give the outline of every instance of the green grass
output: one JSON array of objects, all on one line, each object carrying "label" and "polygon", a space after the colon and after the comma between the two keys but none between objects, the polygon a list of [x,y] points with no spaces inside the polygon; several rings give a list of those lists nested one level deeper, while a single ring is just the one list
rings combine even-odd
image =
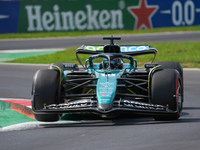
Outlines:
[{"label": "green grass", "polygon": [[131,34],[141,34],[152,33],[169,32],[175,32],[196,31],[200,31],[200,26],[191,26],[187,27],[179,27],[161,28],[157,28],[142,30],[113,30],[87,31],[82,31],[58,32],[46,32],[30,33],[26,33],[8,34],[0,34],[0,39],[9,39],[26,38],[42,38],[59,37],[69,37],[86,36],[94,36],[101,35],[99,36],[106,35],[114,35]]},{"label": "green grass", "polygon": [[[155,47],[158,51],[155,61],[175,61],[180,62],[183,66],[185,68],[200,68],[200,42],[168,42],[166,43],[154,43],[150,45],[154,47]],[[45,64],[49,64],[57,62],[68,62],[75,63],[79,64],[76,58],[75,51],[76,48],[69,48],[64,51],[60,51],[56,53],[48,55],[33,57],[26,58],[16,59],[12,61],[8,61],[8,62],[13,63],[24,63]],[[136,58],[138,62],[138,66],[143,66],[144,63],[151,62],[153,56],[149,55],[144,55],[146,56],[138,56],[134,58]],[[83,56],[82,54],[81,58],[83,61],[88,58],[88,55]]]},{"label": "green grass", "polygon": [[[81,31],[65,32],[61,32],[29,33],[7,34],[0,34],[0,39],[5,39],[26,38],[38,38],[61,37],[66,37],[89,36],[98,36],[96,35],[102,36],[111,35],[134,34],[156,33],[171,32],[183,32],[196,31],[200,31],[200,26],[190,26],[188,27],[182,27],[160,28],[156,28],[144,30],[115,30],[93,31]],[[183,67],[191,67],[200,68],[200,42],[178,42],[174,43],[173,42],[169,43],[154,43],[149,45],[151,45],[157,49],[158,49],[158,53],[156,58],[155,61],[177,61],[181,63],[182,63]],[[19,63],[27,63],[46,64],[50,64],[56,62],[71,62],[79,64],[78,63],[78,62],[75,55],[75,49],[77,48],[70,48],[63,51],[61,51],[53,54],[41,56],[25,58],[17,59],[10,61],[6,61],[8,62]],[[146,62],[151,62],[152,56],[146,55],[148,56],[141,56],[136,58],[138,61],[139,66],[141,66]],[[81,58],[83,61],[89,57],[87,56],[82,56]]]}]

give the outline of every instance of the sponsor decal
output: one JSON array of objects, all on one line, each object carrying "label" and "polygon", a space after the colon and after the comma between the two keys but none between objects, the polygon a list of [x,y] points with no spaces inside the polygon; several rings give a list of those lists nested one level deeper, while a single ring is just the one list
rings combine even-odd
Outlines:
[{"label": "sponsor decal", "polygon": [[148,0],[148,4],[151,5],[158,5],[159,7],[159,8],[151,19],[153,24],[154,29],[155,28],[160,27],[182,26],[184,26],[199,25],[200,23],[200,14],[200,1],[198,0],[169,0],[164,3],[162,1],[158,1],[154,2],[153,0]]},{"label": "sponsor decal", "polygon": [[84,48],[84,50],[88,50],[92,51],[103,50],[103,47],[105,46],[87,46],[87,44]]},{"label": "sponsor decal", "polygon": [[77,10],[60,10],[60,6],[56,4],[52,7],[52,11],[47,10],[42,12],[43,8],[44,10],[43,5],[26,5],[25,8],[27,14],[28,22],[28,31],[58,31],[89,30],[111,29],[123,29],[124,25],[123,24],[123,15],[121,10],[117,9],[107,10],[105,9],[101,10],[97,9],[93,9],[92,5],[90,4],[85,5],[85,8],[84,8]]},{"label": "sponsor decal", "polygon": [[112,94],[110,93],[101,93],[102,96],[110,96]]},{"label": "sponsor decal", "polygon": [[131,14],[136,20],[134,27],[134,29],[151,28],[152,28],[152,23],[151,18],[156,12],[158,8],[158,6],[156,5],[149,5],[147,4],[147,0],[140,0],[138,6],[130,6],[129,5],[128,10]]},{"label": "sponsor decal", "polygon": [[104,77],[105,76],[111,76],[109,77],[113,76],[112,77],[116,76],[116,74],[108,74],[104,75],[106,74],[102,74],[100,75]]},{"label": "sponsor decal", "polygon": [[167,107],[160,105],[156,105],[145,103],[133,101],[127,100],[122,100],[121,104],[123,105],[121,106],[129,107],[137,109],[150,110],[164,111],[168,108]]},{"label": "sponsor decal", "polygon": [[128,0],[111,0],[91,1],[87,0],[83,1],[82,0],[70,1],[64,0],[62,1],[55,1],[47,4],[45,1],[0,1],[0,33],[11,33],[38,32],[61,31],[79,31],[102,30],[135,30],[140,29],[165,27],[182,26],[187,26],[200,25],[200,4],[199,0],[169,0],[165,1],[151,0],[136,0],[132,1]]},{"label": "sponsor decal", "polygon": [[63,63],[63,67],[66,68],[75,68],[75,64],[65,63]]},{"label": "sponsor decal", "polygon": [[114,83],[106,82],[104,83],[99,83],[101,86],[106,87],[111,87],[115,84]]},{"label": "sponsor decal", "polygon": [[132,52],[137,51],[148,50],[149,48],[149,46],[121,46],[120,49],[121,47],[121,52]]},{"label": "sponsor decal", "polygon": [[[149,48],[150,47],[145,45],[143,46],[120,46],[121,53],[122,52],[132,52],[137,51],[148,50]],[[103,50],[103,46],[86,46],[85,45],[84,50],[96,51],[99,50]]]}]

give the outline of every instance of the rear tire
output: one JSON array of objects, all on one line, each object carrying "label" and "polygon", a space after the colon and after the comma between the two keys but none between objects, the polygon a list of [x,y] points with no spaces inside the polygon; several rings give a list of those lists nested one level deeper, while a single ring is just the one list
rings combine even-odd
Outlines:
[{"label": "rear tire", "polygon": [[58,98],[58,91],[60,79],[58,71],[54,70],[46,69],[44,70],[38,70],[35,75],[34,78],[32,88],[32,108],[35,119],[39,121],[50,122],[59,120],[61,116],[60,114],[44,114],[36,113],[33,111],[43,109],[45,105],[56,104],[58,104],[59,103]]},{"label": "rear tire", "polygon": [[161,62],[155,62],[162,66],[163,69],[169,68],[170,69],[175,69],[179,72],[181,80],[181,85],[182,93],[184,93],[183,82],[183,70],[182,65],[178,62],[165,61]]},{"label": "rear tire", "polygon": [[155,62],[158,64],[162,66],[162,68],[166,69],[167,68],[172,69],[176,69],[179,73],[181,78],[183,78],[183,70],[182,65],[178,62],[164,61],[160,61],[162,62]]},{"label": "rear tire", "polygon": [[176,114],[162,115],[158,115],[154,116],[154,119],[157,120],[177,120],[180,116],[182,109],[183,96],[181,86],[181,80],[180,75],[178,71],[174,69],[164,69],[155,72],[152,77],[151,92],[152,99],[151,100],[152,104],[154,104],[166,106],[171,110],[173,111],[177,111],[177,113]]}]

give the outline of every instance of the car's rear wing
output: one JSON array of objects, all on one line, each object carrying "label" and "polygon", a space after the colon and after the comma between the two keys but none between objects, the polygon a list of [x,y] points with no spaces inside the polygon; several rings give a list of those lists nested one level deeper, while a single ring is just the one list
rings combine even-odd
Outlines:
[{"label": "car's rear wing", "polygon": [[[133,56],[139,55],[150,54],[156,54],[157,52],[157,51],[154,47],[147,45],[121,45],[120,47],[119,45],[121,53]],[[104,53],[104,47],[106,46],[100,45],[83,45],[77,49],[76,52],[77,53],[88,54],[92,55],[102,53]],[[114,45],[112,46],[117,46],[115,45]]]},{"label": "car's rear wing", "polygon": [[[105,53],[105,49],[104,48],[109,46],[111,48],[116,48],[116,47],[120,48],[120,53],[122,53],[128,55],[135,56],[149,54],[154,54],[154,58],[153,61],[155,59],[157,51],[154,47],[147,45],[120,45],[122,46],[116,45],[104,45],[106,46],[102,45],[83,45],[77,49],[76,52],[76,56],[80,64],[82,65],[82,63],[79,58],[78,55],[79,54],[86,54],[93,55],[103,53]],[[119,51],[118,52],[119,54]]]}]

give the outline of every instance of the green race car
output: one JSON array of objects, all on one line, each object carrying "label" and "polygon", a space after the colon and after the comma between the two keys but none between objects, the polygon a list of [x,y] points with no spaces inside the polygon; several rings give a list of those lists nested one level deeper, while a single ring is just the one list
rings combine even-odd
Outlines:
[{"label": "green race car", "polygon": [[[54,63],[50,65],[49,69],[41,70],[37,71],[34,77],[32,87],[32,110],[37,121],[58,121],[62,115],[62,113],[67,113],[88,112],[97,114],[103,117],[117,116],[126,113],[134,113],[154,116],[155,120],[175,120],[179,118],[182,110],[183,100],[183,70],[181,64],[177,62],[163,62],[149,63],[144,65],[144,68],[137,68],[137,61],[134,56],[150,54],[156,55],[157,51],[154,47],[146,45],[120,45],[114,44],[114,40],[119,40],[122,38],[110,36],[112,37],[104,37],[103,40],[110,40],[110,44],[104,45],[83,45],[76,50],[76,55],[81,67],[73,63]],[[83,64],[79,56],[81,54],[86,54],[90,56]]]}]

